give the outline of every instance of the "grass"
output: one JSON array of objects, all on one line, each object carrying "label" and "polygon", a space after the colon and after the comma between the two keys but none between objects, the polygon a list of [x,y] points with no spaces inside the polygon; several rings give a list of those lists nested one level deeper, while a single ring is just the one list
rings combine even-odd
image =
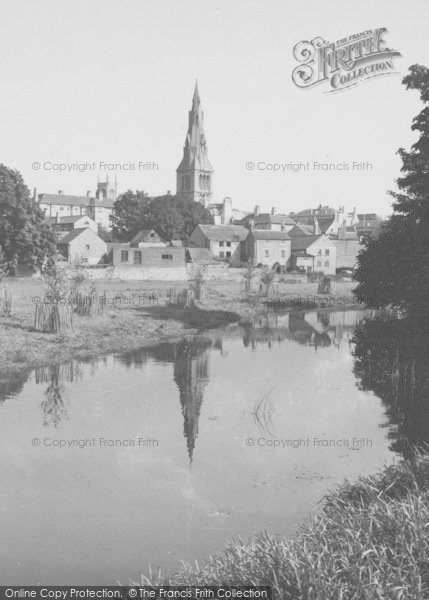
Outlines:
[{"label": "grass", "polygon": [[[251,304],[242,302],[243,292],[241,282],[232,280],[211,280],[207,282],[207,292],[202,302],[192,309],[168,305],[165,301],[166,292],[172,287],[184,287],[185,283],[162,281],[98,281],[97,285],[101,294],[106,293],[108,304],[105,317],[91,318],[75,315],[73,332],[62,335],[50,334],[34,330],[35,301],[42,299],[45,295],[41,279],[25,278],[8,279],[7,283],[13,298],[13,311],[11,316],[0,316],[0,372],[9,372],[64,362],[74,359],[83,359],[115,353],[123,353],[143,347],[180,339],[184,336],[240,320],[250,320],[256,313],[267,310],[262,303]],[[159,305],[140,303],[139,298],[149,296],[155,290],[160,293]],[[300,284],[299,293],[305,295],[316,292],[316,284]],[[290,293],[291,288],[282,283],[279,287],[281,293]],[[348,285],[341,290],[341,295],[349,294],[352,286]]]},{"label": "grass", "polygon": [[346,481],[324,499],[323,509],[312,522],[301,527],[295,539],[287,540],[264,532],[249,541],[236,540],[229,542],[224,551],[211,557],[203,567],[183,565],[180,571],[168,578],[151,573],[140,582],[149,585],[270,585],[276,600],[426,600],[429,596],[429,458],[418,454],[413,460],[386,467],[381,473],[361,478],[355,483]]}]

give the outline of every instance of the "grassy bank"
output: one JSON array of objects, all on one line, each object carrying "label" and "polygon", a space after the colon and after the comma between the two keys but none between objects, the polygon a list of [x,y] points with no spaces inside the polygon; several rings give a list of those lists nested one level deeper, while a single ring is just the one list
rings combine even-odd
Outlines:
[{"label": "grassy bank", "polygon": [[159,576],[150,580],[143,577],[143,583],[155,585],[272,585],[274,599],[281,600],[425,600],[429,597],[429,460],[419,456],[413,461],[390,466],[377,475],[363,478],[354,483],[345,482],[335,491],[325,498],[322,511],[310,524],[303,526],[294,540],[287,540],[264,533],[247,542],[238,541],[230,542],[223,553],[212,556],[201,569],[184,565],[182,570],[167,580]]},{"label": "grassy bank", "polygon": [[[0,372],[8,372],[63,362],[73,359],[83,359],[113,353],[123,353],[145,346],[152,346],[161,342],[177,340],[186,335],[238,321],[249,321],[260,312],[266,310],[265,298],[257,298],[249,303],[239,281],[208,281],[205,300],[192,309],[168,305],[162,297],[156,305],[139,301],[141,296],[153,290],[162,295],[171,287],[184,287],[179,282],[105,281],[97,282],[100,293],[105,292],[108,299],[120,298],[108,305],[107,314],[101,318],[75,317],[75,327],[73,332],[63,335],[56,335],[39,332],[34,329],[34,305],[44,297],[42,282],[36,278],[8,279],[8,285],[13,297],[13,316],[0,318]],[[315,308],[315,304],[307,300],[317,292],[317,284],[286,284],[279,285],[279,293],[295,299],[286,306],[291,310]],[[331,302],[338,298],[351,298],[352,283],[337,286],[336,296],[331,296]],[[331,308],[343,309],[346,305],[342,302],[331,306]]]}]

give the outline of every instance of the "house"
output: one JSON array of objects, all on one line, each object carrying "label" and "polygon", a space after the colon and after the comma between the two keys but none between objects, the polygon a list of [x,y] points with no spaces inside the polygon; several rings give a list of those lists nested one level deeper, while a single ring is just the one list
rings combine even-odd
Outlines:
[{"label": "house", "polygon": [[226,260],[232,264],[239,264],[242,260],[242,243],[248,237],[249,231],[245,227],[237,225],[214,225],[200,224],[195,228],[190,237],[192,244],[196,247],[209,249],[213,256],[220,259]]},{"label": "house", "polygon": [[308,272],[322,272],[325,274],[336,274],[336,246],[333,240],[324,234],[318,235],[295,235],[290,232],[291,242],[291,256],[290,265],[292,270],[300,267],[305,269]]},{"label": "house", "polygon": [[291,239],[286,231],[278,231],[262,230],[252,229],[243,243],[243,260],[250,261],[255,265],[261,265],[276,269],[278,271],[285,270],[289,264],[291,255]]},{"label": "house", "polygon": [[153,246],[133,247],[128,244],[114,244],[112,248],[112,258],[113,266],[125,268],[136,267],[150,269],[181,269],[185,269],[185,248]]},{"label": "house", "polygon": [[91,266],[100,263],[106,255],[107,249],[107,244],[89,227],[73,229],[57,242],[57,246],[60,253],[65,259],[70,261],[75,259],[79,259]]},{"label": "house", "polygon": [[152,247],[166,247],[166,244],[159,236],[154,229],[146,229],[140,231],[132,238],[130,242],[130,246],[135,247],[141,248]]},{"label": "house", "polygon": [[98,234],[98,226],[89,216],[85,215],[74,215],[76,216],[50,217],[50,220],[58,239],[65,237],[68,233],[74,229],[82,229],[87,227],[91,229],[94,233]]},{"label": "house", "polygon": [[287,232],[296,225],[295,221],[285,214],[278,213],[275,207],[272,208],[270,213],[260,213],[259,206],[255,206],[254,212],[245,216],[238,224],[242,225],[250,229],[252,227],[256,230],[285,231]]}]

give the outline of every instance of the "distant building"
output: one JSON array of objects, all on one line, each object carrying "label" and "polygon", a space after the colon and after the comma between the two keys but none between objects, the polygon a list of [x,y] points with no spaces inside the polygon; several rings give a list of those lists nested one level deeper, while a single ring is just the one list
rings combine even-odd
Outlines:
[{"label": "distant building", "polygon": [[312,226],[314,235],[324,234],[329,235],[337,235],[340,227],[344,225],[349,226],[355,225],[358,221],[356,209],[353,209],[353,212],[345,212],[344,206],[341,206],[337,209],[319,204],[318,208],[312,209],[307,209],[288,215],[299,225]]},{"label": "distant building", "polygon": [[367,213],[365,214],[357,214],[358,222],[356,226],[356,230],[357,234],[361,240],[366,239],[376,238],[379,234],[383,223],[383,219],[374,213]]},{"label": "distant building", "polygon": [[255,265],[261,265],[270,267],[278,271],[285,270],[289,264],[291,255],[291,241],[286,231],[278,231],[262,230],[252,229],[243,243],[243,261],[250,261]]},{"label": "distant building", "polygon": [[196,83],[192,102],[192,107],[189,112],[188,121],[188,128],[183,153],[183,157],[176,171],[176,195],[180,198],[185,198],[199,202],[206,207],[212,203],[213,193],[213,169],[208,158],[207,147],[204,131],[204,114],[201,108],[201,101],[198,88],[198,83]]},{"label": "distant building", "polygon": [[87,215],[90,203],[90,197],[89,193],[85,196],[67,195],[60,189],[57,194],[47,194],[43,193],[38,195],[39,206],[44,213],[46,217],[51,217],[78,216]]},{"label": "distant building", "polygon": [[107,230],[111,230],[110,219],[113,209],[113,205],[117,198],[117,181],[115,177],[115,184],[110,184],[108,175],[105,182],[98,182],[95,197],[92,198],[89,190],[85,196],[69,195],[60,190],[55,194],[41,193],[37,197],[40,207],[47,217],[54,217],[77,216],[88,215],[96,224],[101,226]]},{"label": "distant building", "polygon": [[200,224],[193,231],[190,239],[195,247],[208,248],[214,257],[221,259],[226,260],[232,264],[239,264],[242,260],[242,248],[241,244],[247,237],[249,232],[246,228],[236,225],[212,225]]},{"label": "distant building", "polygon": [[89,265],[100,264],[107,253],[107,244],[89,227],[73,229],[57,242],[58,250],[65,260],[71,261],[77,259],[81,260]]},{"label": "distant building", "polygon": [[288,232],[291,238],[291,258],[290,265],[292,270],[299,268],[303,268],[308,272],[321,272],[325,274],[336,274],[336,254],[337,250],[334,241],[325,235],[297,235],[292,232]]},{"label": "distant building", "polygon": [[255,206],[254,212],[247,215],[240,221],[235,223],[256,230],[285,231],[287,232],[296,225],[295,221],[285,214],[278,213],[275,207],[272,208],[270,213],[260,213],[259,206]]}]

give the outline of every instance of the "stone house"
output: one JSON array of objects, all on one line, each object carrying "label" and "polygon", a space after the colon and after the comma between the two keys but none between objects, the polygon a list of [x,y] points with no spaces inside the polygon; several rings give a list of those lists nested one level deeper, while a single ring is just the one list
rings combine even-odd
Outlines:
[{"label": "stone house", "polygon": [[250,261],[255,265],[261,265],[281,271],[286,269],[290,262],[291,252],[291,240],[287,232],[282,231],[259,230],[255,229],[250,231],[247,237],[243,243],[243,253],[242,255],[243,261]]},{"label": "stone house", "polygon": [[242,243],[248,237],[249,231],[245,227],[236,225],[214,225],[200,224],[195,228],[190,237],[192,244],[196,247],[207,248],[215,258],[228,261],[232,265],[236,265],[242,263]]},{"label": "stone house", "polygon": [[89,227],[83,228],[75,228],[58,241],[57,246],[58,250],[65,260],[72,261],[70,260],[79,259],[83,262],[89,265],[94,265],[102,263],[107,251],[107,244]]},{"label": "stone house", "polygon": [[327,274],[336,274],[336,254],[337,250],[334,241],[325,235],[297,235],[290,231],[291,243],[291,255],[290,266],[292,270],[302,267],[308,272],[321,272]]}]

